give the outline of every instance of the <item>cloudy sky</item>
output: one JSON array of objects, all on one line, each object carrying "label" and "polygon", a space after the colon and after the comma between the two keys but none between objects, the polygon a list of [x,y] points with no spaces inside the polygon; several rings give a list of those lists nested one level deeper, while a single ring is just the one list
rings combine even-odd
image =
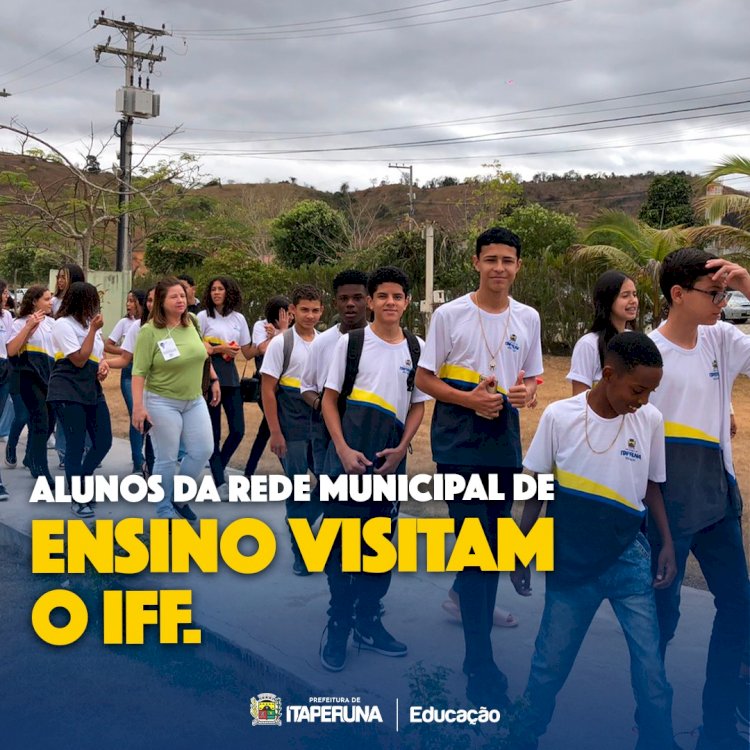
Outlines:
[{"label": "cloudy sky", "polygon": [[[149,83],[161,96],[161,117],[135,123],[136,151],[141,151],[178,125],[181,131],[156,148],[161,158],[185,151],[199,155],[206,172],[225,181],[256,182],[290,178],[324,189],[337,189],[344,181],[357,188],[400,176],[388,163],[411,164],[420,183],[442,175],[464,176],[486,172],[482,165],[495,160],[527,179],[537,172],[630,172],[677,169],[701,172],[726,154],[750,153],[750,53],[746,33],[750,20],[750,4],[745,0],[446,0],[316,0],[166,0],[160,3],[132,0],[113,6],[95,6],[81,0],[5,0],[0,14],[0,87],[13,95],[0,100],[0,123],[19,122],[81,163],[93,128],[97,149],[110,138],[117,115],[114,108],[115,90],[124,84],[124,67],[117,57],[105,54],[96,65],[92,47],[108,42],[122,47],[120,32],[93,24],[100,12],[150,27],[165,25],[174,35],[155,40],[157,52],[163,42],[166,61],[158,63]],[[17,137],[0,132],[0,150],[19,151]],[[102,167],[116,160],[113,143],[102,156]],[[143,36],[136,46],[147,51],[153,41]]]}]

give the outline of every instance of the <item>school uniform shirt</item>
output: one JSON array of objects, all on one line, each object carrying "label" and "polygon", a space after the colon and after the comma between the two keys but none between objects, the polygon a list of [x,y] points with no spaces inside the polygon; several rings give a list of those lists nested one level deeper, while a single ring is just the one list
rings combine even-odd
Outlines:
[{"label": "school uniform shirt", "polygon": [[252,329],[251,340],[253,345],[257,346],[264,342],[268,338],[265,327],[267,322],[264,318],[255,322]]},{"label": "school uniform shirt", "polygon": [[55,295],[52,299],[52,316],[55,316],[59,310],[62,302],[62,296],[59,297]]},{"label": "school uniform shirt", "polygon": [[570,371],[565,378],[570,381],[579,381],[590,388],[601,379],[602,369],[599,351],[599,334],[591,332],[586,334],[577,341],[572,352]]},{"label": "school uniform shirt", "polygon": [[[438,308],[433,315],[424,351],[418,365],[431,371],[452,387],[464,391],[473,390],[479,382],[492,374],[498,379],[497,391],[503,395],[503,407],[497,419],[485,419],[465,407],[439,401],[435,403],[431,432],[433,459],[436,463],[482,467],[521,467],[520,413],[507,400],[508,389],[514,385],[521,370],[525,370],[525,377],[535,377],[543,373],[539,313],[532,308],[509,298],[509,307],[502,314],[491,314],[480,309],[467,294]],[[494,374],[490,367],[491,355],[488,346],[496,353]],[[486,344],[480,326],[480,317],[486,337]]]},{"label": "school uniform shirt", "polygon": [[599,417],[586,403],[589,391],[573,397],[556,402],[546,407],[523,463],[525,468],[535,473],[554,473],[555,499],[547,503],[547,516],[554,518],[555,568],[547,577],[547,586],[561,586],[578,584],[597,576],[615,562],[636,537],[645,516],[644,500],[648,481],[662,483],[666,477],[663,421],[658,409],[647,403],[635,412],[609,419]]},{"label": "school uniform shirt", "polygon": [[129,328],[121,345],[121,349],[126,352],[133,354],[135,350],[135,347],[138,334],[140,332],[141,324],[140,320],[136,320],[133,325]]},{"label": "school uniform shirt", "polygon": [[724,518],[732,507],[737,514],[742,503],[734,472],[730,431],[730,403],[732,386],[738,374],[750,375],[750,338],[728,323],[719,322],[712,326],[699,326],[696,346],[692,349],[685,349],[667,340],[658,329],[650,334],[661,353],[664,363],[662,381],[649,400],[661,411],[665,422],[667,475],[663,496],[673,536],[692,534]]},{"label": "school uniform shirt", "polygon": [[[378,462],[375,453],[384,449],[396,447],[402,438],[406,419],[411,404],[426,402],[431,397],[414,387],[410,393],[407,389],[407,377],[412,368],[411,357],[407,341],[393,344],[384,341],[367,326],[364,333],[363,347],[356,378],[342,418],[342,431],[348,446],[365,454],[376,466]],[[344,383],[349,335],[341,336],[334,349],[325,387],[340,393]],[[327,470],[332,474],[340,474],[343,469],[331,442],[327,459]],[[424,342],[419,338],[420,347],[424,349]]]},{"label": "school uniform shirt", "polygon": [[108,337],[108,339],[118,344],[125,338],[130,329],[136,325],[140,326],[140,321],[126,316],[120,319],[115,325]]},{"label": "school uniform shirt", "polygon": [[[159,396],[186,401],[192,401],[202,396],[202,379],[204,363],[208,355],[202,340],[191,320],[187,326],[177,326],[173,328],[156,328],[151,320],[141,327],[136,340],[133,363],[133,376],[145,377],[145,389]],[[171,346],[167,343],[159,345],[171,338],[180,356],[165,358],[162,346],[169,352]]]},{"label": "school uniform shirt", "polygon": [[[16,356],[12,358],[12,364],[17,370],[33,373],[39,377],[45,384],[49,381],[51,370],[54,363],[55,348],[52,336],[53,321],[48,315],[44,318],[21,348]],[[25,326],[29,316],[24,316],[13,321],[10,335],[8,340],[15,338]]]},{"label": "school uniform shirt", "polygon": [[72,315],[54,320],[52,335],[56,351],[48,388],[47,401],[70,401],[90,405],[95,404],[103,395],[101,384],[97,378],[98,368],[104,353],[104,344],[100,331],[96,332],[91,353],[85,365],[80,368],[70,361],[69,355],[79,351],[89,331],[89,326],[82,326]]},{"label": "school uniform shirt", "polygon": [[8,310],[4,310],[0,315],[0,359],[7,359],[7,341],[10,340],[13,323],[13,318],[11,314]]},{"label": "school uniform shirt", "polygon": [[[302,374],[313,342],[304,340],[293,327],[293,346],[288,367],[282,374],[283,361],[284,335],[280,334],[274,337],[268,345],[260,372],[278,379],[278,387],[276,395],[279,422],[286,441],[309,440],[310,416],[312,409],[303,401],[300,390]],[[316,330],[315,337],[319,336]]]},{"label": "school uniform shirt", "polygon": [[301,378],[301,392],[312,391],[319,394],[324,389],[333,353],[338,342],[343,336],[337,324],[317,336],[310,348],[310,352]]},{"label": "school uniform shirt", "polygon": [[[213,346],[228,344],[232,342],[244,346],[251,343],[251,337],[246,319],[241,313],[234,311],[225,317],[214,310],[214,317],[209,316],[207,310],[202,310],[196,315],[205,341]],[[221,386],[239,387],[240,379],[233,359],[227,362],[220,354],[212,355],[212,363]]]}]

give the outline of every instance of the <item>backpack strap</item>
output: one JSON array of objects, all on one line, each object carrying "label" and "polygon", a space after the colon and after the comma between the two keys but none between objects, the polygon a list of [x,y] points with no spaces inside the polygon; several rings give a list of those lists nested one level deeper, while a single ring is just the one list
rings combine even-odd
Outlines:
[{"label": "backpack strap", "polygon": [[294,328],[288,328],[283,334],[283,355],[282,368],[279,376],[279,380],[281,379],[287,370],[288,370],[294,345]]},{"label": "backpack strap", "polygon": [[406,338],[411,360],[411,368],[407,378],[407,390],[411,393],[414,387],[416,372],[421,353],[421,347],[418,338],[409,330],[403,327],[403,332]]},{"label": "backpack strap", "polygon": [[346,408],[346,404],[347,398],[351,395],[358,372],[359,365],[362,353],[364,341],[365,328],[360,328],[349,331],[348,338],[346,363],[344,378],[341,391],[338,398],[338,406],[339,414],[342,416]]}]

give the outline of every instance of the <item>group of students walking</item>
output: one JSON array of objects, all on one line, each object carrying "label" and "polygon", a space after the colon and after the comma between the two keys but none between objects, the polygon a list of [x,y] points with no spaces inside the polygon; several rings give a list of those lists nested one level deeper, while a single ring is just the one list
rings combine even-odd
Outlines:
[{"label": "group of students walking", "polygon": [[[633,280],[615,270],[603,274],[594,288],[595,322],[575,347],[569,375],[573,396],[548,406],[524,458],[521,445],[520,410],[535,403],[538,378],[543,372],[539,314],[509,294],[522,265],[520,238],[503,228],[492,228],[479,236],[472,260],[480,281],[476,290],[436,309],[425,342],[401,326],[411,299],[409,278],[397,267],[343,271],[332,282],[338,324],[318,334],[324,295],[309,284],[268,302],[265,319],[249,330],[238,285],[228,276],[211,279],[199,310],[192,279],[164,278],[146,293],[133,290],[128,297],[128,314],[104,343],[98,293],[90,283],[70,279],[52,319],[53,295],[42,285],[28,289],[16,319],[0,318],[0,412],[7,398],[11,371],[20,374],[18,389],[29,418],[28,464],[32,474],[49,478],[45,446],[56,420],[63,426],[66,481],[91,474],[111,447],[112,432],[101,383],[112,368],[122,368],[121,389],[132,418],[130,437],[134,469],[161,474],[165,497],[156,510],[158,517],[196,519],[190,506],[171,502],[175,471],[198,478],[207,463],[222,498],[227,496],[225,469],[244,436],[244,413],[236,357],[258,358],[263,419],[245,471],[252,475],[267,439],[287,474],[403,474],[409,447],[423,419],[426,401],[435,399],[431,429],[432,456],[440,473],[498,477],[505,502],[455,501],[448,504],[457,535],[466,519],[478,519],[492,548],[497,544],[497,520],[511,514],[514,475],[524,470],[555,474],[555,502],[526,501],[520,524],[526,534],[542,512],[555,518],[555,571],[547,575],[544,607],[522,710],[526,736],[518,741],[519,750],[532,750],[550,722],[556,700],[599,605],[609,599],[629,645],[639,750],[672,749],[671,689],[664,666],[664,654],[679,622],[681,585],[689,552],[696,556],[717,606],[706,666],[700,750],[730,750],[744,746],[734,727],[737,677],[748,647],[750,592],[740,524],[741,502],[733,465],[730,429],[730,393],[737,374],[750,374],[750,339],[719,319],[729,285],[750,295],[750,274],[738,265],[693,248],[675,251],[663,261],[659,285],[669,307],[667,320],[648,336],[633,330],[639,307]],[[322,665],[331,672],[344,669],[349,642],[387,656],[403,657],[409,650],[381,622],[392,574],[344,574],[340,546],[335,546],[325,566],[330,595],[327,630],[319,652]],[[508,682],[495,657],[491,638],[499,574],[470,568],[460,571],[453,587],[463,630],[467,698],[477,706],[509,708]],[[320,503],[315,491],[309,503],[287,502],[287,518],[389,517],[395,533],[398,502]],[[519,595],[532,595],[530,571],[520,564],[510,577]],[[309,574],[292,535],[293,573]],[[75,514],[92,518],[93,506],[74,503]],[[221,443],[221,409],[227,418],[227,437]]]}]

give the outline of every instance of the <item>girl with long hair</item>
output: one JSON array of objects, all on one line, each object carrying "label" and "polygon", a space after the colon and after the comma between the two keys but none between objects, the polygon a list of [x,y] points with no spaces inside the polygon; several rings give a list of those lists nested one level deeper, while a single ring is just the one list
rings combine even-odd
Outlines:
[{"label": "girl with long hair", "polygon": [[[216,276],[208,282],[203,300],[203,309],[197,315],[204,341],[208,344],[213,367],[218,377],[221,390],[221,403],[209,408],[213,431],[214,449],[209,463],[214,481],[223,499],[227,498],[227,487],[224,473],[230,459],[241,443],[245,430],[243,403],[240,391],[240,381],[234,359],[241,350],[247,360],[254,354],[247,319],[241,314],[242,300],[240,289],[236,281],[230,277]],[[228,434],[221,446],[221,411],[222,405],[227,419]]]},{"label": "girl with long hair", "polygon": [[588,333],[578,340],[573,351],[570,371],[566,377],[572,384],[572,392],[574,396],[592,387],[601,377],[602,364],[608,343],[614,336],[627,330],[636,330],[635,320],[637,319],[639,303],[634,281],[624,273],[616,270],[610,270],[603,273],[597,280],[593,288],[594,319]]},{"label": "girl with long hair", "polygon": [[85,281],[85,273],[79,265],[71,263],[65,263],[58,271],[56,281],[56,287],[52,303],[52,315],[55,316],[58,312],[64,296],[71,284]]},{"label": "girl with long hair", "polygon": [[[109,366],[103,358],[104,346],[100,331],[103,325],[99,294],[94,286],[85,282],[73,282],[66,292],[53,327],[53,340],[58,354],[49,380],[47,400],[53,406],[58,422],[65,433],[66,445],[65,475],[69,493],[74,491],[73,478],[91,476],[112,446],[112,436],[110,415],[100,383],[109,373]],[[92,502],[82,503],[72,500],[71,511],[83,519],[95,516]],[[86,434],[91,444],[84,458]]]},{"label": "girl with long hair", "polygon": [[54,428],[55,420],[51,407],[47,402],[48,383],[54,362],[55,350],[52,335],[53,322],[49,316],[52,308],[52,294],[44,285],[35,285],[28,288],[20,305],[19,316],[13,323],[10,339],[7,344],[7,350],[13,366],[19,370],[19,393],[29,415],[28,426],[29,432],[27,454],[30,471],[34,477],[45,476],[52,486],[47,459],[47,441]]},{"label": "girl with long hair", "polygon": [[[181,441],[187,451],[180,464],[180,473],[197,479],[213,450],[210,416],[202,391],[203,369],[207,354],[202,338],[188,313],[185,289],[175,277],[167,277],[156,285],[150,320],[141,329],[137,338],[133,362],[133,426],[142,431],[150,426],[150,434],[155,454],[154,473],[161,476],[165,497],[156,507],[158,517],[176,518],[178,514],[172,505],[175,470]],[[221,394],[215,371],[210,367],[211,389],[211,406],[219,405]]]}]

